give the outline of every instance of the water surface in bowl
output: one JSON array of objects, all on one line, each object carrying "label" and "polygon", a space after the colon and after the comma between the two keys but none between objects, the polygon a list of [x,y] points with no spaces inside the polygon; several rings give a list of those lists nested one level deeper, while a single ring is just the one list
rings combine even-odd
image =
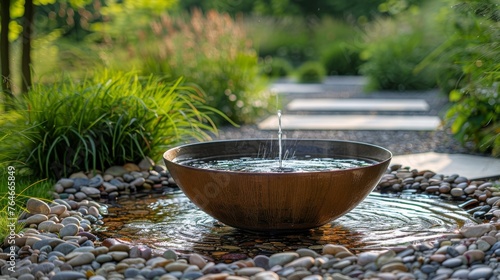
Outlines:
[{"label": "water surface in bowl", "polygon": [[108,209],[109,214],[104,218],[104,226],[96,230],[100,238],[112,237],[138,244],[145,244],[159,251],[171,249],[181,253],[200,253],[219,261],[240,259],[261,254],[269,255],[278,252],[288,251],[306,247],[320,252],[323,245],[329,243],[343,245],[354,250],[376,250],[389,246],[404,245],[434,239],[445,234],[453,233],[466,223],[475,223],[471,216],[456,205],[427,197],[409,195],[404,198],[390,197],[372,193],[354,209],[340,218],[316,229],[285,235],[269,235],[247,232],[223,225],[199,209],[180,191],[157,197],[143,197],[139,199],[122,200],[119,204]]},{"label": "water surface in bowl", "polygon": [[207,159],[196,159],[179,162],[180,164],[197,168],[223,171],[256,172],[262,173],[271,172],[309,172],[326,171],[341,170],[373,165],[376,161],[357,158],[322,158],[307,156],[302,157],[292,157],[284,160],[280,163],[279,159],[260,158],[250,157]]}]

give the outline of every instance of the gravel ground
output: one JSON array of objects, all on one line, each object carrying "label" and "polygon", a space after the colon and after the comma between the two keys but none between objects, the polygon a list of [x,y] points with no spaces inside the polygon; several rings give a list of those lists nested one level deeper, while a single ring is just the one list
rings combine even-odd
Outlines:
[{"label": "gravel ground", "polygon": [[[329,139],[355,141],[364,142],[381,146],[388,149],[395,155],[399,155],[428,152],[451,153],[480,154],[468,148],[463,146],[455,139],[447,129],[442,128],[436,131],[428,132],[430,131],[329,131],[325,130],[317,131],[295,131],[297,130],[284,131],[284,137],[288,138],[307,139]],[[237,128],[231,127],[224,127],[220,129],[219,135],[214,137],[214,139],[224,140],[233,139],[256,138],[277,139],[277,134],[273,132],[259,130],[254,124]]]}]

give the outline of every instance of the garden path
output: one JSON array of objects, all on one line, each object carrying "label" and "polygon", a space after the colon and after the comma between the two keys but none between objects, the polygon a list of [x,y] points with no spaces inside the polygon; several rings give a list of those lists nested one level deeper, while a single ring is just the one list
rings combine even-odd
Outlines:
[{"label": "garden path", "polygon": [[[364,93],[363,88],[367,79],[357,76],[328,77],[322,84],[298,84],[288,79],[277,80],[269,89],[277,93],[283,104],[282,127],[288,130],[380,130],[381,132],[391,130],[433,131],[439,128],[442,122],[440,117],[443,113],[447,101],[445,96],[436,91],[376,92]],[[403,164],[419,170],[426,169],[443,174],[458,174],[469,178],[500,177],[500,159],[480,156],[459,154],[450,154],[430,152],[395,156],[391,162]],[[259,123],[258,128],[262,130],[277,130],[278,123],[277,116],[268,117]]]}]

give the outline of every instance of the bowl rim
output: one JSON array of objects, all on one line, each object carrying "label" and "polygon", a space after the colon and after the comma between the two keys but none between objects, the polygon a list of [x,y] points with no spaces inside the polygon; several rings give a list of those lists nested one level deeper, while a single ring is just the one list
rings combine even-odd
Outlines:
[{"label": "bowl rim", "polygon": [[252,141],[258,142],[259,141],[278,141],[278,139],[270,138],[244,138],[240,139],[216,140],[183,144],[169,149],[163,153],[163,161],[185,168],[199,171],[203,171],[219,173],[228,173],[238,175],[259,176],[263,175],[270,176],[287,176],[287,174],[297,176],[300,174],[306,175],[328,173],[336,172],[335,173],[369,168],[375,166],[384,164],[387,162],[392,160],[393,155],[391,151],[383,147],[377,145],[364,142],[343,140],[323,139],[310,139],[288,138],[282,140],[286,141],[313,141],[336,142],[359,145],[368,146],[382,150],[388,153],[388,157],[371,165],[344,169],[320,171],[290,172],[277,172],[273,171],[267,172],[253,172],[235,171],[225,170],[205,169],[182,164],[173,161],[166,158],[167,153],[171,152],[171,151],[187,147],[198,146],[206,144],[229,143],[233,142]]}]

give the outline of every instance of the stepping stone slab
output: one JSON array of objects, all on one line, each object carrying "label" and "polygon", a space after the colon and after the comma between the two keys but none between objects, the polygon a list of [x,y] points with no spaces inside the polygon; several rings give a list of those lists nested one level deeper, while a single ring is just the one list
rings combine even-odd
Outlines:
[{"label": "stepping stone slab", "polygon": [[[435,116],[392,116],[370,115],[282,115],[282,129],[285,130],[396,130],[419,131],[434,131],[439,127],[441,120]],[[258,128],[262,130],[278,130],[278,120],[277,116],[270,116],[259,124]]]},{"label": "stepping stone slab", "polygon": [[293,111],[429,111],[429,104],[423,99],[335,99],[329,98],[307,99],[298,98],[293,100],[287,105],[287,109]]}]

